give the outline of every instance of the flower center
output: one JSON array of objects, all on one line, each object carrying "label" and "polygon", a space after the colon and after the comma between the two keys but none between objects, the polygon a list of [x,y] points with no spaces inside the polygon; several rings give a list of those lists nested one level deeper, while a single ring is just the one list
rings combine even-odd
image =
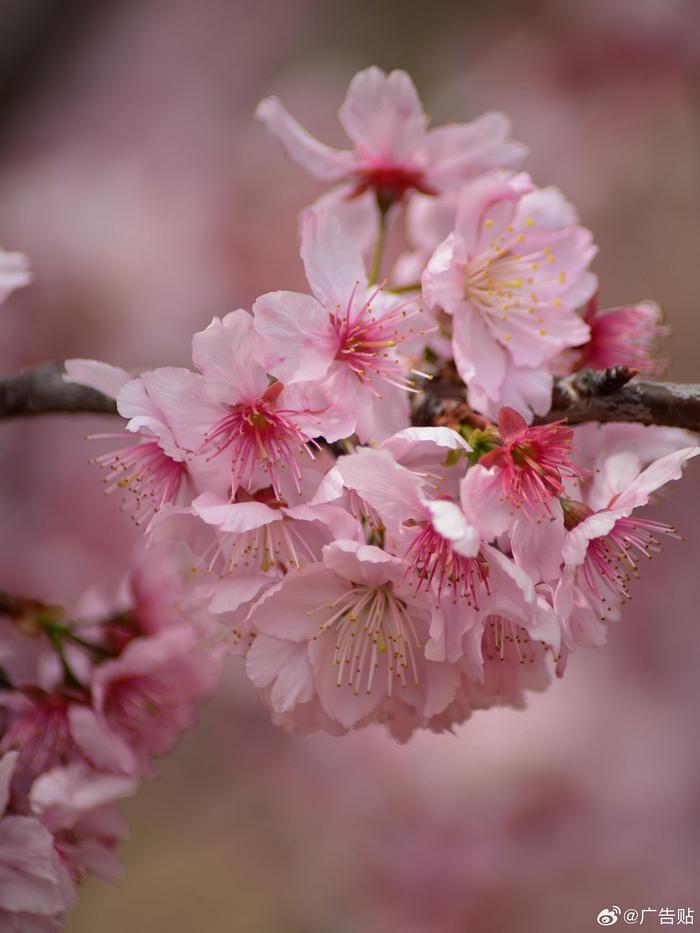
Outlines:
[{"label": "flower center", "polygon": [[523,508],[536,522],[551,515],[551,500],[563,491],[563,477],[575,478],[583,476],[584,471],[569,460],[573,437],[572,430],[558,423],[548,425],[525,428],[518,439],[489,451],[480,458],[480,463],[488,468],[493,467],[498,468],[501,480],[503,498],[508,500],[514,508]]},{"label": "flower center", "polygon": [[[513,337],[513,332],[524,328],[545,337],[543,309],[550,306],[558,307],[561,303],[559,299],[545,298],[541,293],[543,285],[550,293],[554,284],[562,285],[565,281],[565,272],[543,273],[556,259],[550,246],[528,245],[526,235],[521,233],[516,236],[513,227],[509,226],[506,233],[493,240],[486,248],[467,263],[464,278],[464,297],[483,313],[489,326],[496,328],[502,341],[509,342]],[[523,252],[517,251],[519,245]],[[510,321],[512,330],[507,326]]]},{"label": "flower center", "polygon": [[377,315],[371,304],[382,289],[377,289],[357,311],[353,307],[356,288],[345,310],[331,315],[331,321],[336,334],[337,346],[336,359],[348,366],[358,379],[379,399],[383,396],[373,387],[373,380],[378,379],[390,385],[412,392],[416,391],[409,378],[411,371],[406,362],[394,352],[396,347],[403,342],[417,336],[423,337],[428,331],[405,325],[408,320],[423,313],[422,306],[410,311],[406,310],[411,301],[401,303],[383,315]]},{"label": "flower center", "polygon": [[355,198],[369,190],[374,190],[381,209],[386,210],[393,204],[399,201],[411,190],[417,190],[424,194],[435,194],[436,192],[427,185],[424,179],[424,174],[421,170],[387,164],[371,164],[362,168],[357,174],[357,181],[348,198]]},{"label": "flower center", "polygon": [[145,738],[153,732],[158,717],[168,712],[176,710],[181,703],[161,688],[153,677],[134,676],[111,684],[105,702],[105,716],[108,722],[116,727],[118,731],[127,735],[131,743],[137,746],[143,743]]},{"label": "flower center", "polygon": [[297,491],[301,493],[301,472],[297,455],[303,450],[314,460],[309,444],[319,445],[299,428],[294,419],[299,412],[277,408],[275,402],[283,388],[280,383],[274,383],[264,395],[253,403],[231,406],[227,414],[217,422],[207,434],[199,452],[210,452],[209,460],[228,450],[231,457],[231,493],[233,497],[240,486],[254,487],[258,468],[262,469],[277,498],[282,498],[281,487],[281,470],[288,469],[294,481]]},{"label": "flower center", "polygon": [[208,574],[215,572],[221,577],[232,574],[240,568],[258,570],[264,573],[276,568],[285,573],[291,568],[300,569],[306,561],[313,562],[318,559],[311,547],[305,533],[305,524],[284,517],[279,520],[241,534],[217,534],[207,549],[200,555],[197,563],[191,568],[195,572],[201,569]]},{"label": "flower center", "polygon": [[405,575],[414,579],[416,592],[433,588],[440,599],[445,591],[451,591],[453,600],[466,599],[469,604],[478,610],[480,594],[489,593],[488,576],[488,565],[481,555],[474,557],[464,556],[453,550],[450,542],[437,532],[429,521],[420,525],[420,530],[411,543],[403,559],[409,563]]},{"label": "flower center", "polygon": [[[155,439],[144,439],[138,443],[127,446],[95,458],[91,461],[109,472],[104,478],[105,490],[108,494],[118,490],[129,493],[136,512],[132,517],[136,525],[140,525],[167,504],[171,504],[177,501],[182,487],[188,476],[185,463],[173,459],[164,452]],[[134,435],[127,432],[122,434],[92,435],[96,438],[113,437],[126,437],[133,439]],[[122,501],[125,507],[129,505],[129,497],[125,496]]]},{"label": "flower center", "polygon": [[510,619],[497,615],[493,615],[487,620],[482,641],[482,650],[485,661],[497,661],[505,662],[514,667],[534,664],[536,659],[535,645],[526,630]]},{"label": "flower center", "polygon": [[659,533],[679,538],[674,528],[666,524],[644,519],[625,517],[618,520],[606,536],[593,539],[588,546],[582,569],[583,577],[593,595],[606,612],[612,611],[611,601],[630,600],[629,584],[632,578],[639,576],[639,558],[644,557],[650,559],[661,550]]},{"label": "flower center", "polygon": [[307,617],[321,611],[328,616],[319,628],[314,641],[334,630],[336,641],[332,664],[338,668],[337,686],[348,685],[357,697],[363,688],[367,694],[372,692],[377,670],[383,665],[386,669],[380,674],[385,680],[387,697],[392,698],[396,682],[403,688],[412,683],[418,687],[419,681],[416,653],[423,647],[419,640],[405,602],[397,597],[389,585],[378,587],[351,584],[351,588],[331,603],[325,604],[307,612]]}]

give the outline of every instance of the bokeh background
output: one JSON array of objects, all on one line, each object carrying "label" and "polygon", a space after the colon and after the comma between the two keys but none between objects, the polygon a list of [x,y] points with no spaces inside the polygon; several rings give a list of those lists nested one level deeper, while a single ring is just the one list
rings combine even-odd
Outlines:
[{"label": "bokeh background", "polygon": [[[665,306],[674,332],[664,348],[672,379],[700,380],[700,4],[695,0],[553,0],[549,2],[254,0],[0,0],[0,244],[30,253],[36,281],[0,308],[0,372],[66,355],[96,357],[129,367],[187,363],[191,332],[270,289],[303,287],[295,215],[322,190],[286,159],[251,116],[260,97],[275,92],[321,139],[343,142],[335,114],[352,73],[370,64],[409,69],[436,124],[497,108],[513,114],[516,136],[532,146],[529,168],[539,182],[560,184],[596,234],[604,305],[653,296]],[[89,882],[68,924],[68,933],[250,933],[589,932],[602,907],[694,907],[700,916],[700,760],[698,671],[700,667],[700,470],[691,468],[655,511],[685,531],[649,568],[607,650],[576,655],[565,679],[522,711],[480,712],[453,736],[419,736],[401,748],[373,729],[345,739],[292,737],[274,729],[233,659],[219,694],[203,707],[198,725],[127,809],[133,837],[123,849],[124,877],[114,889]],[[135,534],[114,500],[103,497],[85,433],[105,428],[100,419],[53,417],[0,425],[0,583],[16,592],[73,605],[89,587],[108,594],[119,586]]]}]

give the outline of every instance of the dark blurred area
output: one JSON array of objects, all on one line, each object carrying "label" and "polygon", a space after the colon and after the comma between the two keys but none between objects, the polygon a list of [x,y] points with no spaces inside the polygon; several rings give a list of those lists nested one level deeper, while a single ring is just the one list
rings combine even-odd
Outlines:
[{"label": "dark blurred area", "polygon": [[[546,2],[451,2],[243,0],[1,0],[0,16],[0,245],[30,254],[35,280],[0,308],[0,371],[45,360],[85,355],[128,367],[188,363],[192,332],[271,289],[303,287],[295,217],[322,189],[288,161],[252,116],[258,99],[273,92],[323,141],[343,143],[336,113],[351,75],[370,64],[409,70],[435,123],[467,120],[490,108],[511,113],[515,136],[531,146],[530,171],[540,184],[557,184],[573,199],[602,249],[596,263],[604,306],[654,297],[665,307],[674,332],[663,348],[671,379],[700,380],[697,274],[700,237],[700,7],[695,0],[550,0]],[[700,907],[700,745],[698,738],[700,474],[692,468],[653,511],[685,534],[649,567],[607,649],[576,655],[565,679],[522,711],[479,713],[453,736],[420,736],[401,748],[375,730],[344,739],[291,737],[274,728],[232,658],[222,692],[203,709],[200,725],[127,808],[133,837],[124,850],[124,878],[113,890],[89,883],[68,931],[357,933],[589,931],[602,907]],[[114,499],[103,497],[86,432],[109,430],[99,418],[55,417],[0,425],[0,572],[3,585],[16,592],[73,606],[90,588],[108,595],[118,588],[135,535]]]}]

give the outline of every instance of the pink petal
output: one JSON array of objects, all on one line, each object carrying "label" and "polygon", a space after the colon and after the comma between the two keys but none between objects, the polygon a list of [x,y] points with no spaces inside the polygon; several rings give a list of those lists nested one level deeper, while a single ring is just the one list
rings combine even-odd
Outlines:
[{"label": "pink petal", "polygon": [[347,488],[355,490],[385,521],[397,525],[411,518],[416,519],[423,516],[424,510],[421,497],[425,490],[425,484],[413,473],[398,464],[387,450],[364,448],[355,454],[338,457],[336,469]]},{"label": "pink petal", "polygon": [[494,401],[500,398],[500,389],[506,374],[506,353],[489,331],[478,312],[472,310],[467,306],[459,313],[453,316],[453,325],[452,344],[455,361],[459,374],[470,388],[473,382],[489,398]]},{"label": "pink petal", "polygon": [[459,186],[471,177],[496,168],[517,168],[524,160],[528,152],[527,146],[509,139],[510,119],[503,113],[489,112],[466,124],[439,127],[428,132],[426,140],[426,149],[429,155],[429,180],[431,185],[442,191]]},{"label": "pink petal", "polygon": [[438,307],[453,315],[461,313],[464,307],[464,266],[459,254],[461,242],[452,232],[436,249],[428,263],[422,277],[422,285],[423,297],[429,307]]},{"label": "pink petal", "polygon": [[353,686],[349,685],[345,676],[338,687],[338,667],[334,662],[336,639],[330,631],[326,636],[310,643],[308,647],[309,657],[313,668],[315,684],[321,705],[328,716],[346,728],[351,728],[373,712],[384,696],[386,688],[386,656],[381,657],[380,668],[375,672],[369,693],[363,684],[358,690]]},{"label": "pink petal", "polygon": [[427,121],[415,87],[406,72],[395,70],[388,75],[376,67],[371,67],[355,75],[351,82],[344,102],[339,112],[340,120],[348,135],[356,145],[362,157],[368,160],[384,160],[393,164],[408,160],[423,138]]},{"label": "pink petal", "polygon": [[282,639],[260,633],[256,638],[246,657],[246,672],[256,687],[263,688],[273,684],[270,697],[273,709],[279,713],[287,712],[299,704],[310,701],[314,694],[314,678],[306,644]]},{"label": "pink petal", "polygon": [[327,372],[338,349],[338,341],[330,322],[328,312],[312,297],[292,292],[279,291],[261,296],[253,306],[254,323],[256,331],[266,339],[259,360],[267,371],[286,384],[323,378]]},{"label": "pink petal", "polygon": [[700,447],[691,447],[670,453],[653,463],[642,472],[626,491],[616,498],[612,504],[616,510],[624,509],[628,515],[632,509],[637,508],[647,503],[652,493],[667,483],[682,478],[682,466],[690,459],[700,454]]},{"label": "pink petal", "polygon": [[381,549],[371,545],[366,545],[350,540],[337,540],[323,548],[323,561],[325,566],[346,580],[372,587],[378,587],[389,581],[397,581],[402,577],[403,568],[399,560]]},{"label": "pink petal", "polygon": [[206,329],[193,336],[193,360],[198,369],[203,373],[208,393],[215,399],[233,405],[254,400],[260,397],[268,386],[268,380],[263,368],[255,362],[260,351],[261,339],[254,329],[252,316],[242,309],[228,313],[223,319],[214,318]]},{"label": "pink petal", "polygon": [[0,758],[0,820],[4,814],[9,800],[11,779],[19,753],[18,751],[9,751]]},{"label": "pink petal", "polygon": [[323,564],[315,564],[287,574],[281,583],[266,592],[252,608],[248,619],[258,631],[283,639],[294,641],[307,641],[315,635],[323,619],[323,613],[313,614],[313,610],[332,602],[348,590],[348,583]]},{"label": "pink petal", "polygon": [[329,212],[318,215],[307,209],[302,218],[302,229],[301,256],[304,263],[307,278],[314,294],[330,314],[338,310],[349,313],[353,309],[363,304],[366,298],[367,279],[360,251],[357,246],[342,229],[338,218]]},{"label": "pink petal", "polygon": [[450,542],[453,550],[464,556],[475,557],[479,552],[481,541],[480,535],[474,526],[468,522],[462,510],[453,502],[445,500],[425,501],[424,506],[431,516],[432,525],[439,534]]},{"label": "pink petal", "polygon": [[561,566],[565,531],[561,506],[558,500],[554,499],[550,502],[553,518],[544,518],[537,522],[519,509],[511,530],[511,546],[516,563],[533,579],[548,582],[558,578]]},{"label": "pink petal", "polygon": [[65,361],[65,371],[64,380],[93,388],[107,395],[112,398],[116,398],[123,386],[132,379],[131,375],[124,369],[100,361],[88,359],[72,358]]},{"label": "pink petal", "polygon": [[32,278],[27,257],[23,254],[18,252],[10,252],[0,249],[0,302],[4,301],[8,294],[15,289],[29,284]]},{"label": "pink petal", "polygon": [[356,160],[352,153],[337,150],[320,142],[310,135],[288,112],[276,97],[267,97],[258,104],[255,115],[278,140],[291,158],[315,177],[325,181],[338,181],[348,176],[352,171]]},{"label": "pink petal", "polygon": [[256,501],[234,503],[226,502],[211,492],[205,492],[193,501],[191,508],[193,512],[205,522],[227,533],[241,534],[281,520],[283,516],[278,509],[273,509],[263,503]]}]

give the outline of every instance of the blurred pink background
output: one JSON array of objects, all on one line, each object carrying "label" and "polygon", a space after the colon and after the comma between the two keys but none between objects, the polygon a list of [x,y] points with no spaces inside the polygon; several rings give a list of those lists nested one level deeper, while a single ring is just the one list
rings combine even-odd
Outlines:
[{"label": "blurred pink background", "polygon": [[[439,2],[284,0],[123,0],[109,3],[2,0],[0,40],[0,244],[30,254],[36,282],[0,308],[0,371],[66,355],[97,357],[128,367],[188,363],[191,332],[268,290],[302,286],[295,215],[322,190],[287,160],[252,117],[258,99],[274,92],[323,140],[342,142],[335,114],[352,73],[370,64],[409,69],[436,124],[470,118],[491,107],[512,113],[516,137],[531,145],[530,170],[538,182],[558,184],[574,200],[602,249],[596,262],[605,306],[653,296],[664,305],[674,332],[664,348],[671,379],[700,380],[697,274],[700,236],[700,7],[694,0]],[[612,628],[608,649],[576,655],[564,680],[522,712],[480,712],[454,736],[420,736],[401,748],[375,730],[344,739],[292,737],[274,729],[233,659],[221,690],[202,710],[200,726],[160,768],[161,777],[126,806],[133,838],[123,849],[125,876],[112,890],[88,882],[68,932],[267,933],[415,933],[589,931],[602,907],[694,907],[700,913],[700,742],[698,738],[700,471],[692,468],[655,511],[684,532],[646,572],[621,625]],[[16,592],[72,605],[88,587],[110,593],[118,587],[135,534],[115,500],[103,497],[85,433],[105,428],[101,419],[54,417],[0,425],[0,584]]]}]

